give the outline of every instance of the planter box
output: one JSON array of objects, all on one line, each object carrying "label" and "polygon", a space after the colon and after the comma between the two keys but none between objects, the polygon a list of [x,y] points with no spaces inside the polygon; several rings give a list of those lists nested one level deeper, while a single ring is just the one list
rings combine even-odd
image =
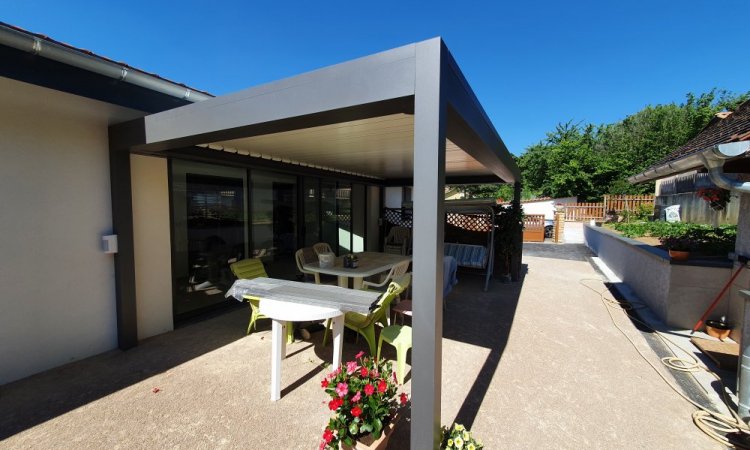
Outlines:
[{"label": "planter box", "polygon": [[[632,239],[625,238],[605,228],[585,225],[584,230],[585,243],[615,274],[624,283],[668,325],[679,329],[691,329],[711,303],[731,276],[732,262],[728,260],[702,260],[672,261],[667,252]],[[737,323],[743,318],[731,316],[736,315],[736,308],[730,306],[730,294],[723,298],[710,317],[726,316],[729,323]]]}]

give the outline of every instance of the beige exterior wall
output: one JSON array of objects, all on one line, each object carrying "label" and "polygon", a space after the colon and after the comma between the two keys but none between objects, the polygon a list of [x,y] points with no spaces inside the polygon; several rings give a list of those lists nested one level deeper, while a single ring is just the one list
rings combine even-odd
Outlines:
[{"label": "beige exterior wall", "polygon": [[131,168],[133,215],[135,260],[138,338],[142,339],[173,330],[172,280],[169,205],[168,166],[166,159],[135,155],[131,155]]},{"label": "beige exterior wall", "polygon": [[117,346],[113,256],[102,252],[102,236],[112,232],[107,130],[108,124],[143,115],[137,112],[0,77],[0,153],[4,162],[0,165],[0,307],[0,384],[75,360],[113,349]]}]

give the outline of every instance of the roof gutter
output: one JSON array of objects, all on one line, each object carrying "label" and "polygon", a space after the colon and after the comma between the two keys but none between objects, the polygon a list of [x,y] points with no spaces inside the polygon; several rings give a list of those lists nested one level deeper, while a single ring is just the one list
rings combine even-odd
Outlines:
[{"label": "roof gutter", "polygon": [[750,193],[750,182],[744,182],[728,177],[723,170],[724,163],[730,159],[742,156],[750,151],[750,141],[741,141],[714,145],[681,159],[660,165],[628,178],[628,183],[635,184],[662,178],[698,168],[702,166],[706,168],[712,182],[721,188],[744,193]]},{"label": "roof gutter", "polygon": [[154,91],[191,102],[202,101],[213,97],[206,94],[132,68],[94,55],[87,54],[75,49],[43,39],[32,34],[26,33],[0,23],[0,44],[82,69],[145,88]]}]

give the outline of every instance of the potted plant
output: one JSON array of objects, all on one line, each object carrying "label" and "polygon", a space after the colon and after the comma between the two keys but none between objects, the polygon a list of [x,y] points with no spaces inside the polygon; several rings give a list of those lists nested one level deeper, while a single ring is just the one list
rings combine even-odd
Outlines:
[{"label": "potted plant", "polygon": [[695,247],[695,242],[688,237],[678,236],[669,236],[660,238],[661,244],[668,250],[670,257],[674,260],[683,261],[688,259],[690,251]]},{"label": "potted plant", "polygon": [[483,444],[472,436],[470,431],[465,429],[463,425],[454,423],[452,427],[443,427],[441,437],[441,449],[450,450],[480,450],[483,448]]},{"label": "potted plant", "polygon": [[706,333],[710,336],[717,338],[722,341],[728,337],[731,331],[731,325],[726,322],[726,318],[723,316],[718,320],[707,320],[705,323]]},{"label": "potted plant", "polygon": [[399,411],[409,400],[405,393],[397,394],[396,376],[389,361],[364,356],[364,352],[359,352],[355,357],[355,361],[350,361],[326,376],[321,382],[321,386],[331,398],[327,405],[333,413],[323,433],[319,449],[384,449],[400,416]]},{"label": "potted plant", "polygon": [[731,199],[731,195],[730,191],[720,188],[704,188],[697,191],[697,195],[702,199],[708,203],[711,208],[717,211],[723,210]]}]

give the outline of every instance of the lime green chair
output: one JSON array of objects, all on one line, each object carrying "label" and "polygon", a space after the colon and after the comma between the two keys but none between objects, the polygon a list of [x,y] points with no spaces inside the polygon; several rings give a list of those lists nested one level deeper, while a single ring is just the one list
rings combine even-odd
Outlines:
[{"label": "lime green chair", "polygon": [[[238,261],[230,265],[230,269],[235,276],[239,279],[252,279],[260,277],[268,277],[262,262],[260,259],[253,259],[251,258]],[[259,308],[260,299],[255,297],[245,296],[250,306],[251,311],[249,324],[247,330],[247,334],[250,334],[251,330],[256,328],[256,321],[267,317],[261,314]]]},{"label": "lime green chair", "polygon": [[378,340],[377,355],[378,360],[380,357],[383,340],[395,347],[397,356],[397,368],[396,373],[397,379],[400,384],[404,383],[406,368],[406,359],[408,350],[412,348],[412,330],[410,326],[396,325],[392,325],[384,328],[381,332]]},{"label": "lime green chair", "polygon": [[[376,309],[371,313],[366,315],[349,311],[345,315],[344,325],[348,328],[353,330],[365,337],[368,344],[371,355],[375,355],[375,329],[376,323],[380,323],[384,327],[388,325],[387,320],[387,316],[391,302],[406,288],[395,282],[391,282],[386,291],[380,296]],[[324,335],[323,344],[326,345],[329,332],[330,332],[330,319],[326,325],[326,330]]]},{"label": "lime green chair", "polygon": [[[252,279],[260,277],[268,277],[267,273],[261,260],[256,258],[249,258],[241,260],[230,265],[230,269],[235,276],[239,279]],[[250,319],[246,334],[249,335],[252,329],[256,329],[256,321],[259,319],[264,319],[268,317],[260,313],[259,302],[260,304],[260,298],[249,296],[244,296],[250,306]],[[293,328],[289,322],[287,325],[287,342],[293,342]]]}]

